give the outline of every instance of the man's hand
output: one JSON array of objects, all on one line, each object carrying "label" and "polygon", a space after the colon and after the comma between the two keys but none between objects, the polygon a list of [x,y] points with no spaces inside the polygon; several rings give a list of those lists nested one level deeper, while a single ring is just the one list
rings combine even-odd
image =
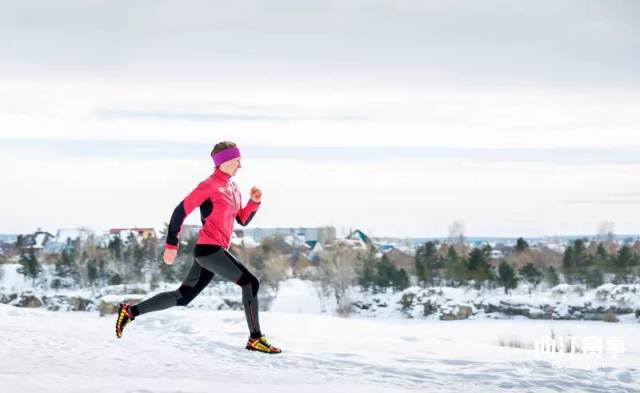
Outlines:
[{"label": "man's hand", "polygon": [[260,203],[262,195],[262,191],[258,188],[254,186],[255,187],[252,187],[250,192],[251,196],[251,200],[252,200],[256,203]]},{"label": "man's hand", "polygon": [[172,265],[175,261],[175,259],[177,255],[177,250],[173,249],[165,249],[163,257],[164,261],[167,265]]}]

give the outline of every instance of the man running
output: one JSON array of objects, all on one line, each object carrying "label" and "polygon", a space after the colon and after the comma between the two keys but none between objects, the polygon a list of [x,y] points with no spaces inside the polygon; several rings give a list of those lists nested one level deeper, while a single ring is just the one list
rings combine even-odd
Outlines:
[{"label": "man running", "polygon": [[216,144],[211,153],[215,166],[213,174],[199,184],[174,210],[170,220],[163,258],[166,264],[173,265],[179,244],[178,236],[184,220],[197,206],[200,210],[203,226],[199,232],[194,254],[194,261],[183,283],[177,290],[160,293],[136,305],[120,304],[116,324],[116,337],[121,338],[126,325],[139,315],[176,306],[186,306],[205,288],[216,274],[241,286],[243,304],[250,335],[245,349],[274,354],[282,352],[272,345],[260,331],[258,298],[259,280],[228,251],[233,228],[234,220],[245,227],[252,219],[260,206],[262,191],[258,188],[252,186],[250,199],[246,206],[242,207],[241,194],[236,183],[231,180],[241,166],[241,158],[240,151],[235,143],[226,141]]}]

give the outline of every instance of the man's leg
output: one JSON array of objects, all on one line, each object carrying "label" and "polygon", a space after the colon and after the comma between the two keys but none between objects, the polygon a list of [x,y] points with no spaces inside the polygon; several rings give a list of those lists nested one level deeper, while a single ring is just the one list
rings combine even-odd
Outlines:
[{"label": "man's leg", "polygon": [[234,282],[242,287],[242,295],[245,314],[249,330],[252,338],[256,338],[261,337],[258,310],[259,307],[258,298],[259,281],[246,267],[239,262],[225,249],[221,249],[211,254],[197,257],[197,261],[204,269],[209,270],[230,281]]},{"label": "man's leg", "polygon": [[202,268],[194,258],[193,264],[181,286],[177,290],[160,293],[138,304],[131,307],[131,311],[134,317],[138,315],[160,310],[175,306],[185,306],[199,294],[209,283],[214,275],[211,271]]}]

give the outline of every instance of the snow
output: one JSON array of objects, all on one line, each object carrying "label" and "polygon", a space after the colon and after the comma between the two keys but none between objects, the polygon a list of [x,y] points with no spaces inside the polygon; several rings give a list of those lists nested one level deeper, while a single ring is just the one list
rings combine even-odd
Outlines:
[{"label": "snow", "polygon": [[21,265],[17,264],[1,264],[0,269],[2,272],[0,282],[0,293],[19,293],[32,287],[30,281],[17,271]]},{"label": "snow", "polygon": [[[473,389],[484,392],[523,391],[549,392],[566,391],[640,392],[640,347],[637,324],[628,323],[608,324],[595,322],[518,320],[510,321],[477,320],[448,322],[427,320],[380,320],[348,319],[317,315],[274,312],[261,312],[261,325],[273,343],[283,348],[284,352],[276,356],[244,351],[247,326],[241,311],[211,311],[183,308],[174,308],[141,316],[128,326],[122,339],[115,339],[114,316],[101,318],[94,312],[54,312],[0,305],[0,357],[3,361],[0,373],[0,385],[6,393],[57,392],[242,392],[259,387],[261,392],[416,392],[467,392]],[[626,352],[606,361],[606,367],[593,369],[576,365],[560,368],[545,360],[537,359],[533,350],[500,346],[500,340],[519,340],[528,345],[539,336],[548,336],[552,332],[577,336],[616,336],[624,339]]]},{"label": "snow", "polygon": [[312,282],[298,279],[291,279],[281,283],[276,297],[270,307],[270,311],[274,312],[289,313],[318,314],[326,313],[330,310],[334,300],[330,298],[328,299],[323,299],[318,296],[318,289]]},{"label": "snow", "polygon": [[[517,317],[506,320],[494,320],[492,315],[475,315],[465,321],[441,321],[434,315],[424,317],[420,306],[408,317],[399,310],[398,302],[404,293],[368,293],[353,289],[347,294],[353,301],[366,300],[375,305],[372,309],[358,311],[349,318],[338,318],[334,296],[319,297],[320,284],[305,280],[291,279],[281,283],[268,312],[261,312],[261,327],[273,343],[283,348],[283,354],[272,356],[244,351],[248,331],[242,310],[229,311],[229,301],[240,302],[241,295],[237,285],[222,282],[210,285],[187,308],[177,307],[141,316],[128,327],[122,340],[114,338],[115,315],[100,317],[98,311],[81,312],[49,311],[0,305],[0,384],[2,392],[209,392],[213,391],[244,392],[258,384],[261,392],[379,392],[467,392],[472,389],[484,392],[524,391],[547,392],[567,391],[640,392],[640,335],[636,318],[622,315],[619,323],[583,321],[530,320]],[[432,299],[440,299],[444,311],[456,313],[464,304],[473,308],[473,299],[497,303],[508,300],[534,306],[558,301],[555,312],[568,312],[568,305],[579,299],[603,303],[625,301],[638,305],[637,286],[604,285],[580,295],[581,290],[568,285],[542,290],[530,297],[526,287],[505,296],[500,290],[480,291],[469,288],[430,288]],[[540,357],[535,350],[536,340],[553,338],[621,338],[625,350],[601,364],[583,354],[563,363]],[[15,265],[2,265],[4,277],[0,284],[0,293],[32,290],[40,295],[65,294],[91,295],[87,290],[63,291],[37,290],[17,272]],[[175,289],[174,285],[161,283],[161,287],[144,295],[125,295],[136,286],[111,286],[100,289],[100,298],[113,304],[128,296],[147,298],[160,291]],[[413,287],[404,292],[418,292],[426,289]],[[262,296],[273,295],[265,287]]]}]

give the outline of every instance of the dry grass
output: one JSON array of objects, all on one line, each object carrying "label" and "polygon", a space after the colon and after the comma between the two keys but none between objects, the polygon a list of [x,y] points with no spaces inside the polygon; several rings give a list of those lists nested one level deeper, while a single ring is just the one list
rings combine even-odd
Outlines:
[{"label": "dry grass", "polygon": [[514,336],[510,336],[512,337],[504,338],[506,337],[501,337],[499,341],[499,345],[502,347],[508,347],[522,349],[533,349],[533,344],[524,342],[521,338]]},{"label": "dry grass", "polygon": [[608,311],[603,318],[603,321],[608,322],[619,322],[619,320],[616,315],[616,314],[612,313],[614,312]]}]

